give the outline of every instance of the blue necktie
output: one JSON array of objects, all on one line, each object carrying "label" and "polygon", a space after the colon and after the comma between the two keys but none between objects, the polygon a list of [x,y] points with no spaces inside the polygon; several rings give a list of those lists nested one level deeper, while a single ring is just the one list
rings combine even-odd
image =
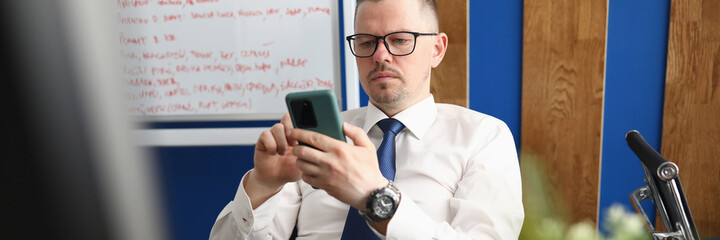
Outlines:
[{"label": "blue necktie", "polygon": [[[377,151],[378,161],[380,170],[384,177],[390,180],[394,180],[395,174],[395,137],[405,126],[397,120],[392,118],[381,119],[377,124],[378,126],[384,133],[382,142]],[[341,239],[345,240],[356,239],[360,239],[364,240],[371,239],[379,239],[367,225],[364,218],[360,216],[357,210],[351,207],[349,211]]]}]

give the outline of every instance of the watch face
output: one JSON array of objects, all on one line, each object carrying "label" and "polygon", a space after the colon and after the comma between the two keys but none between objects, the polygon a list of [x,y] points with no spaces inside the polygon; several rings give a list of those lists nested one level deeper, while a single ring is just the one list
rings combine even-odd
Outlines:
[{"label": "watch face", "polygon": [[390,214],[394,207],[394,203],[393,199],[389,196],[385,195],[379,197],[375,203],[374,210],[375,214],[380,217],[382,217],[386,216]]},{"label": "watch face", "polygon": [[361,213],[368,221],[377,222],[389,219],[393,216],[399,204],[400,200],[400,192],[394,186],[391,181],[387,187],[382,188],[377,190],[370,194],[370,196],[367,202],[367,210],[365,213]]}]

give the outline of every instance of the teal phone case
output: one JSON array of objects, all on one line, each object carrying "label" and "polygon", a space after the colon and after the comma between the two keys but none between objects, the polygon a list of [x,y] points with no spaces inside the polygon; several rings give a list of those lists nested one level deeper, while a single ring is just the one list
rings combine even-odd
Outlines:
[{"label": "teal phone case", "polygon": [[[316,90],[314,91],[297,92],[288,94],[285,99],[294,127],[315,131],[342,141],[346,141],[342,126],[342,122],[337,102],[334,93],[330,90]],[[306,107],[307,110],[312,109],[316,122],[315,126],[312,124],[307,124],[307,116],[302,116],[303,114],[307,115],[307,112],[298,112],[299,105],[295,105],[295,111],[293,108],[293,101],[296,104],[309,102],[312,108]],[[304,125],[301,121],[305,121]]]}]

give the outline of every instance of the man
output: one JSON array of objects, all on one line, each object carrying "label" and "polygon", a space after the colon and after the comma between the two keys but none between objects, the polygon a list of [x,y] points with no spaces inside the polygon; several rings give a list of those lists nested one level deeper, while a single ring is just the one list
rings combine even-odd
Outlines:
[{"label": "man", "polygon": [[[430,71],[443,60],[448,41],[446,34],[438,32],[437,10],[433,0],[359,0],[356,12],[355,34],[347,38],[357,62],[362,86],[370,98],[370,106],[342,113],[344,133],[353,143],[345,143],[317,133],[293,128],[288,115],[258,138],[254,158],[255,167],[244,176],[235,198],[220,213],[211,232],[210,239],[287,239],[296,225],[298,239],[346,239],[361,231],[389,239],[517,239],[523,220],[519,166],[511,133],[503,122],[490,116],[452,105],[435,103],[430,91]],[[308,143],[318,149],[297,145],[298,141]],[[362,214],[366,220],[353,223]],[[386,130],[389,123],[395,130]]]}]

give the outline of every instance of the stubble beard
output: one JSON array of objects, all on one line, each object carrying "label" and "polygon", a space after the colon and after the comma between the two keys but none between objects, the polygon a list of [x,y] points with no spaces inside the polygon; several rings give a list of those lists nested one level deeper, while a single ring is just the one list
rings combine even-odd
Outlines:
[{"label": "stubble beard", "polygon": [[367,78],[369,83],[374,74],[381,71],[391,72],[393,74],[400,80],[399,84],[393,89],[390,83],[385,82],[379,83],[377,87],[379,90],[375,88],[369,86],[368,92],[370,96],[376,103],[381,104],[390,104],[398,102],[405,98],[408,94],[407,90],[404,86],[405,82],[404,76],[398,71],[388,66],[388,64],[383,62],[379,64],[376,68],[369,72]]},{"label": "stubble beard", "polygon": [[[371,92],[371,96],[375,102],[382,104],[390,104],[398,102],[405,98],[408,95],[405,89],[406,88],[398,87],[394,89],[390,89],[389,83],[382,83],[378,86],[381,91],[386,93]],[[375,90],[370,90],[373,91]]]}]

